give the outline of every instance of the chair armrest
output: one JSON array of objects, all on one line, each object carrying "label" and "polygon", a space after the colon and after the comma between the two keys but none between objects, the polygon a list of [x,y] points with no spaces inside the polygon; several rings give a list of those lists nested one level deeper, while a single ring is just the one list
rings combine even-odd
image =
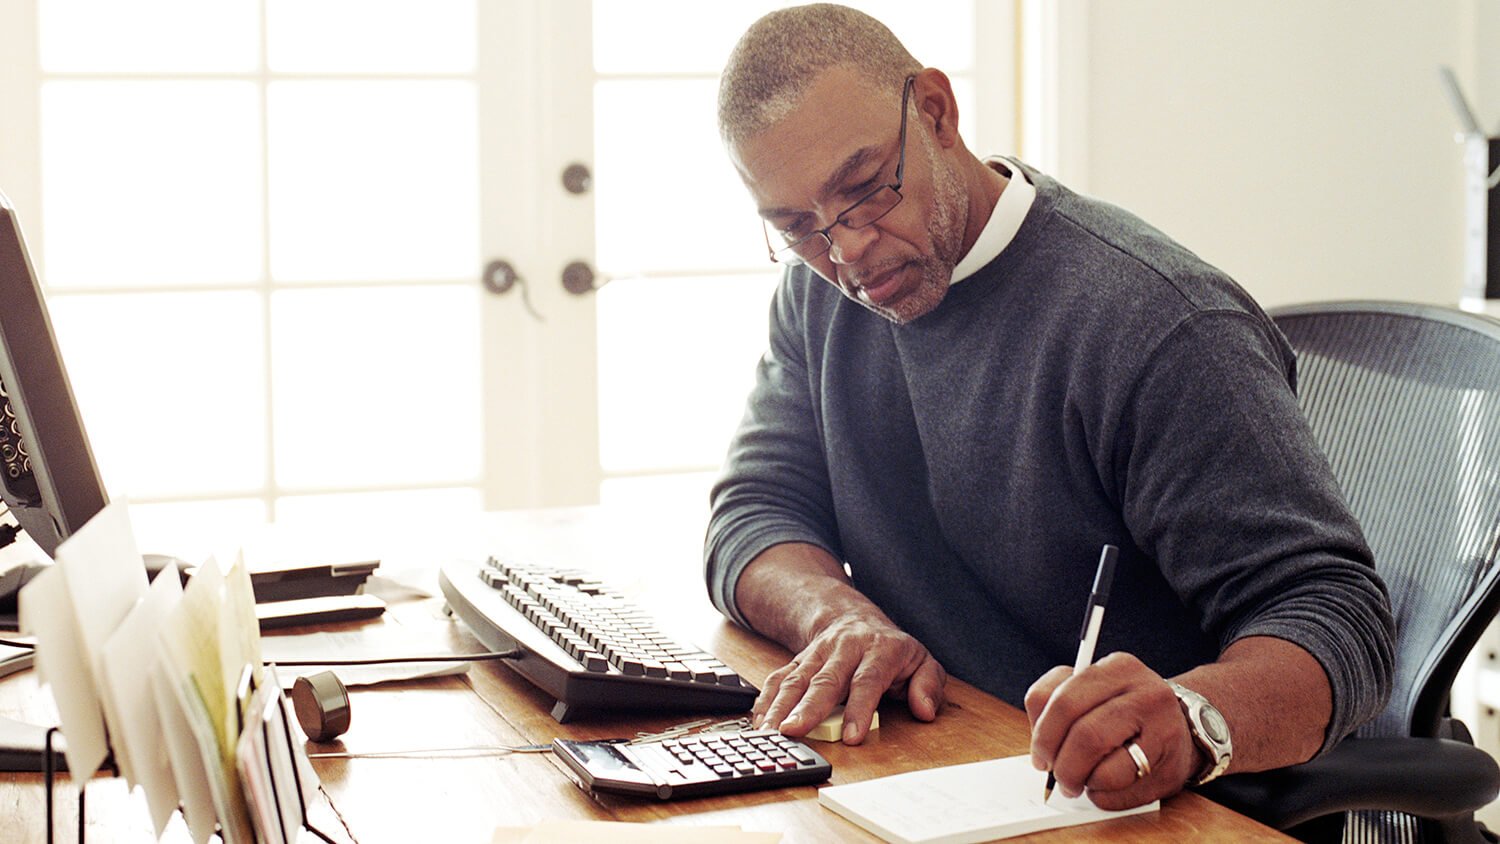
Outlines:
[{"label": "chair armrest", "polygon": [[1374,809],[1394,810],[1426,818],[1442,818],[1473,811],[1492,802],[1500,791],[1500,766],[1485,752],[1465,743],[1443,738],[1350,738],[1308,763],[1263,772],[1225,776],[1196,790],[1203,795],[1277,829],[1285,829],[1324,815],[1351,810]]}]

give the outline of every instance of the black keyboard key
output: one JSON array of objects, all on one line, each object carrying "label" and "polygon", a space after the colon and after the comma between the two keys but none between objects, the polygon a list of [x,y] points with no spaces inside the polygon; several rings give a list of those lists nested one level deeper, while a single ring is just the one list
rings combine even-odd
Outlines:
[{"label": "black keyboard key", "polygon": [[801,748],[795,747],[787,747],[787,753],[801,765],[810,765],[815,764],[816,758],[811,752]]},{"label": "black keyboard key", "polygon": [[653,619],[606,584],[582,571],[519,563],[494,556],[482,563],[445,564],[439,580],[452,611],[495,651],[519,647],[526,657],[506,664],[560,700],[553,716],[566,721],[578,707],[605,709],[620,708],[693,712],[744,712],[754,702],[756,691],[710,654],[664,635]]}]

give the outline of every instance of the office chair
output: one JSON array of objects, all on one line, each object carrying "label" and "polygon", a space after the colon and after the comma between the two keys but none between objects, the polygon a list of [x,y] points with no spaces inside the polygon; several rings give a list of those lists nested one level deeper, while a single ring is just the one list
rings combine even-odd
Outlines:
[{"label": "office chair", "polygon": [[1373,550],[1376,567],[1389,589],[1396,626],[1396,652],[1392,694],[1385,711],[1325,755],[1305,764],[1268,772],[1223,777],[1199,790],[1207,796],[1306,841],[1387,842],[1475,842],[1491,840],[1472,815],[1500,792],[1500,767],[1475,746],[1464,724],[1446,716],[1449,690],[1458,669],[1500,607],[1500,395],[1500,321],[1447,308],[1403,303],[1348,302],[1304,305],[1272,310],[1271,315],[1298,353],[1298,399]]}]

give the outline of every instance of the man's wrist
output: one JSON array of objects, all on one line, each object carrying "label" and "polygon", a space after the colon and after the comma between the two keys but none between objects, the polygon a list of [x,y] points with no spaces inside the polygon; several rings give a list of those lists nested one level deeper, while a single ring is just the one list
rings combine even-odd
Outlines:
[{"label": "man's wrist", "polygon": [[1227,721],[1215,706],[1202,695],[1177,683],[1168,681],[1178,701],[1200,764],[1189,777],[1188,784],[1194,786],[1205,784],[1224,773],[1232,761],[1233,747]]},{"label": "man's wrist", "polygon": [[831,602],[830,588],[836,589],[838,582],[848,583],[842,567],[820,547],[805,543],[780,543],[763,550],[741,572],[735,587],[736,607],[755,631],[780,642],[793,651],[799,651],[840,613]]}]

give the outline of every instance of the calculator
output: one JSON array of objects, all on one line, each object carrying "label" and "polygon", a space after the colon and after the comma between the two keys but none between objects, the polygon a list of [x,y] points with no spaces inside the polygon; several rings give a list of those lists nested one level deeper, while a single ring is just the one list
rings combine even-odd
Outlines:
[{"label": "calculator", "polygon": [[730,730],[698,733],[685,736],[636,740],[575,741],[557,738],[552,746],[581,786],[590,791],[652,797],[669,800],[824,782],[831,776],[832,765],[805,744],[772,730]]}]

